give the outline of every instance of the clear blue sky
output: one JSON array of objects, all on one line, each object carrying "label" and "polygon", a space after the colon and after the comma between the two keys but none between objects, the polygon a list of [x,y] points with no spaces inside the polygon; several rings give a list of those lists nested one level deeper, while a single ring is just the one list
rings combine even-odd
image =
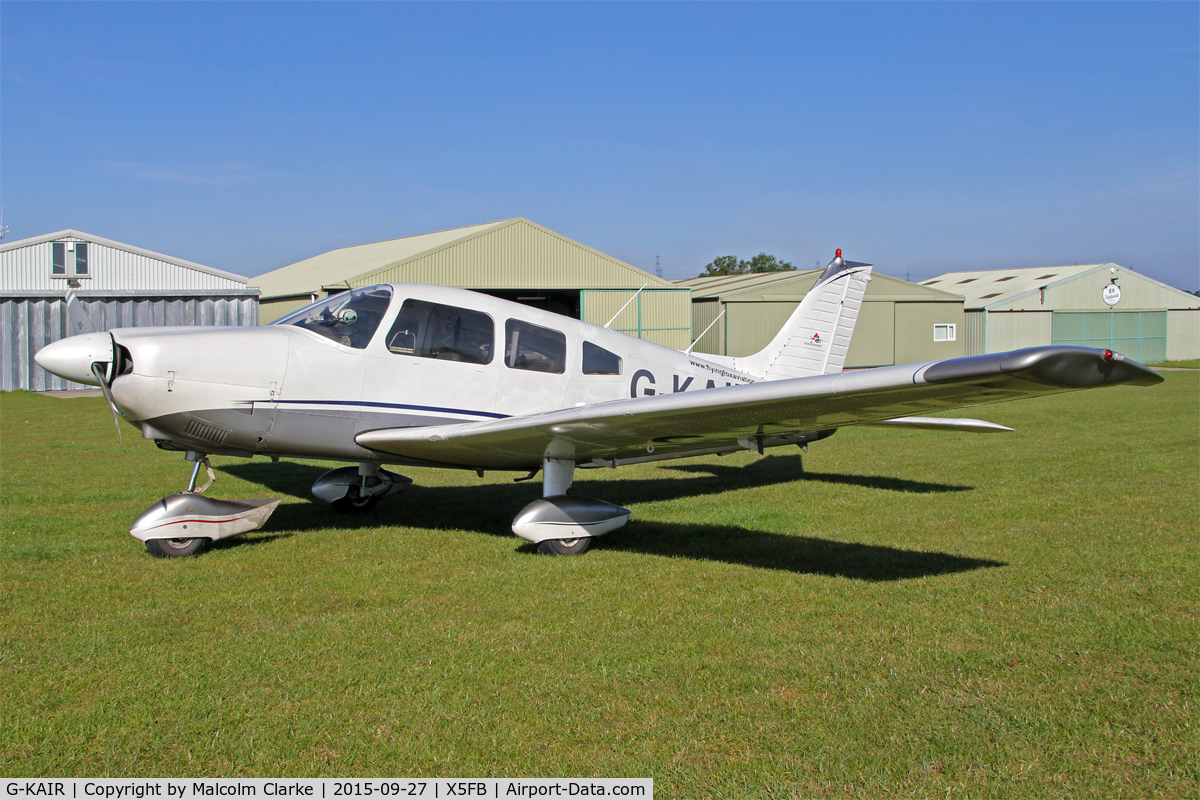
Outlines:
[{"label": "clear blue sky", "polygon": [[827,262],[836,247],[886,273],[920,279],[951,270],[1115,261],[1183,289],[1200,288],[1200,3],[725,4],[453,3],[5,3],[0,6],[0,192],[9,241],[71,227],[250,276],[335,248],[521,215],[644,269],[660,255],[667,277],[691,277],[716,255],[767,252],[805,267]]}]

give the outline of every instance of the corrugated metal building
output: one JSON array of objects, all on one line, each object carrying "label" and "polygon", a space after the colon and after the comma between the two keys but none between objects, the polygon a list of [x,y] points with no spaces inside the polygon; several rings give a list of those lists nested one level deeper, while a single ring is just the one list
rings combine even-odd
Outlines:
[{"label": "corrugated metal building", "polygon": [[48,374],[35,364],[32,357],[40,348],[67,335],[66,292],[73,290],[98,331],[121,327],[175,325],[257,325],[258,290],[246,286],[247,278],[71,229],[0,245],[0,324],[4,339],[0,351],[0,390],[27,389],[37,391],[83,388],[79,385]]},{"label": "corrugated metal building", "polygon": [[[963,297],[875,272],[866,292],[847,358],[846,367],[883,366],[962,356]],[[726,276],[703,277],[676,281],[676,285],[691,288],[693,301],[693,337],[699,337],[694,352],[736,356],[752,355],[770,342],[820,276],[820,269]]]},{"label": "corrugated metal building", "polygon": [[335,250],[255,277],[249,283],[262,289],[260,317],[264,325],[320,298],[353,287],[392,282],[428,283],[476,290],[603,325],[646,284],[611,327],[671,347],[684,350],[690,342],[692,325],[689,291],[522,218],[512,219]]},{"label": "corrugated metal building", "polygon": [[1012,350],[1037,345],[1070,344],[1113,349],[1144,363],[1200,358],[1200,298],[1166,285],[1114,263],[946,273],[921,284],[962,294],[965,298],[966,355]]}]

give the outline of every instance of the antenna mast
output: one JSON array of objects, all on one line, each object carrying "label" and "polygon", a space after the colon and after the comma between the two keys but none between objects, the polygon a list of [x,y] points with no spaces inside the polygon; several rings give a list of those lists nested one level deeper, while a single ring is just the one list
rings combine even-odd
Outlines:
[{"label": "antenna mast", "polygon": [[612,324],[629,305],[636,299],[637,299],[641,292],[648,286],[649,282],[645,282],[641,288],[637,290],[634,294],[621,308],[603,327],[608,329]]},{"label": "antenna mast", "polygon": [[662,269],[660,261],[660,256],[656,253],[655,271],[658,278],[663,279],[663,274]]}]

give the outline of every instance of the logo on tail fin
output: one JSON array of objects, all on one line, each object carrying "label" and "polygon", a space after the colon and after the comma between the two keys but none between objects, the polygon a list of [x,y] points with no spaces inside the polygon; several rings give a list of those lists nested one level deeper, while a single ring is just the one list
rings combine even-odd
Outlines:
[{"label": "logo on tail fin", "polygon": [[804,342],[810,346],[818,347],[822,344],[822,340],[818,332],[814,332],[812,336]]}]

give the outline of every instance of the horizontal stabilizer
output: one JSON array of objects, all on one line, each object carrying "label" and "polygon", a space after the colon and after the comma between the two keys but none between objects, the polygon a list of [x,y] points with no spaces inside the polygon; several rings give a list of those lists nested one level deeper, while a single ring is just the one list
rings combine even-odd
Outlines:
[{"label": "horizontal stabilizer", "polygon": [[979,433],[1012,432],[1013,428],[982,420],[966,418],[905,417],[904,417],[890,419],[867,423],[866,425],[884,427],[899,427],[938,430],[952,430]]}]

